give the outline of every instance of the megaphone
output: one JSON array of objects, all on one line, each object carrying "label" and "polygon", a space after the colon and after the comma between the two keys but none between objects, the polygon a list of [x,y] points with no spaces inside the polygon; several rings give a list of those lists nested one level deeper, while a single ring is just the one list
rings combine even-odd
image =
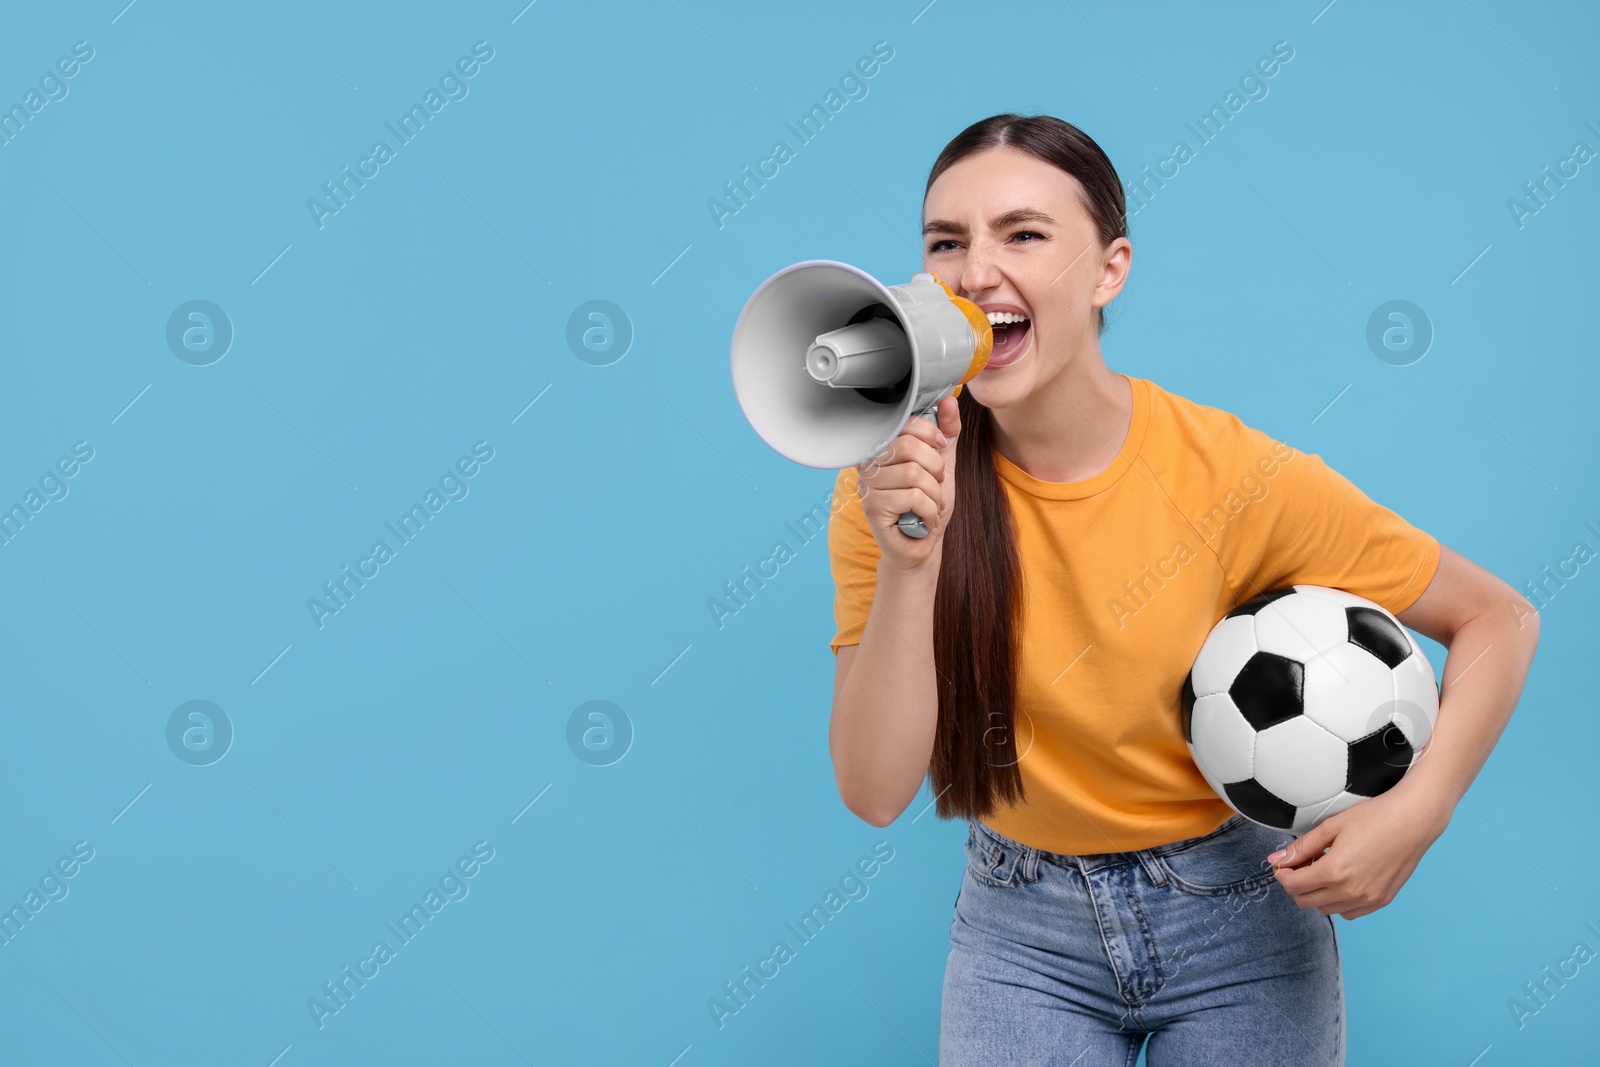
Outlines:
[{"label": "megaphone", "polygon": [[[780,270],[760,285],[745,304],[735,326],[731,348],[731,369],[735,394],[747,420],[766,443],[787,459],[815,468],[840,469],[864,462],[887,446],[915,415],[936,421],[936,404],[983,370],[993,348],[993,329],[977,305],[956,295],[935,273],[917,273],[909,283],[887,286],[853,265],[827,260],[807,260]],[[899,517],[897,527],[908,536],[922,539],[929,532],[923,520],[910,510]]]}]

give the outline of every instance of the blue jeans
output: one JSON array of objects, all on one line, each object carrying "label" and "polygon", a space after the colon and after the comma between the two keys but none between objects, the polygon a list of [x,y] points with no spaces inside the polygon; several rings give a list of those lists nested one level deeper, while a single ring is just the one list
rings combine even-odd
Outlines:
[{"label": "blue jeans", "polygon": [[1345,1000],[1333,917],[1299,906],[1278,882],[1266,856],[1294,838],[1234,814],[1209,834],[1130,852],[1066,856],[1023,845],[973,819],[965,846],[967,863],[956,902],[941,1007],[939,1054],[940,1067],[1016,1064],[1074,1067],[1132,1067],[1144,1044],[1147,1067],[1341,1067],[1345,1056]]}]

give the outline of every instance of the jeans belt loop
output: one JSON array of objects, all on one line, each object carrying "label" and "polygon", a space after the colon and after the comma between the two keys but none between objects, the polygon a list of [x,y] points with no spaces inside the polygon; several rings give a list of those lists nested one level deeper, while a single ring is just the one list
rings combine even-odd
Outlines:
[{"label": "jeans belt loop", "polygon": [[1168,879],[1160,861],[1150,849],[1139,849],[1134,854],[1149,877],[1154,886],[1159,887],[1165,885]]}]

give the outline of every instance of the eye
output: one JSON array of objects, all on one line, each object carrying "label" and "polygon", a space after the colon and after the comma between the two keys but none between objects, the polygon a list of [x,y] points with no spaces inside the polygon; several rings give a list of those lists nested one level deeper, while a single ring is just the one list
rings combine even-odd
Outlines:
[{"label": "eye", "polygon": [[[1023,243],[1036,243],[1049,239],[1035,231],[1020,231],[1012,235],[1012,240],[1028,237],[1034,238],[1036,240],[1020,242]],[[955,240],[947,239],[931,242],[927,250],[929,254],[936,254],[947,250],[942,246],[958,244]]]}]

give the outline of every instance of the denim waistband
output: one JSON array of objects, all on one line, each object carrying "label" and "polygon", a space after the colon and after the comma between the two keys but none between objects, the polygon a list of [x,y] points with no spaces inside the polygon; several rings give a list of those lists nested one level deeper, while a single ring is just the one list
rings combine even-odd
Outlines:
[{"label": "denim waistband", "polygon": [[1063,854],[1037,848],[1011,839],[980,820],[970,820],[977,832],[989,838],[1004,851],[1004,868],[1014,864],[1020,866],[1023,876],[1030,881],[1037,877],[1038,864],[1042,861],[1077,869],[1085,873],[1120,864],[1137,863],[1144,867],[1158,884],[1166,880],[1152,857],[1183,851],[1250,823],[1243,815],[1235,813],[1206,834],[1136,850],[1086,854]]}]

